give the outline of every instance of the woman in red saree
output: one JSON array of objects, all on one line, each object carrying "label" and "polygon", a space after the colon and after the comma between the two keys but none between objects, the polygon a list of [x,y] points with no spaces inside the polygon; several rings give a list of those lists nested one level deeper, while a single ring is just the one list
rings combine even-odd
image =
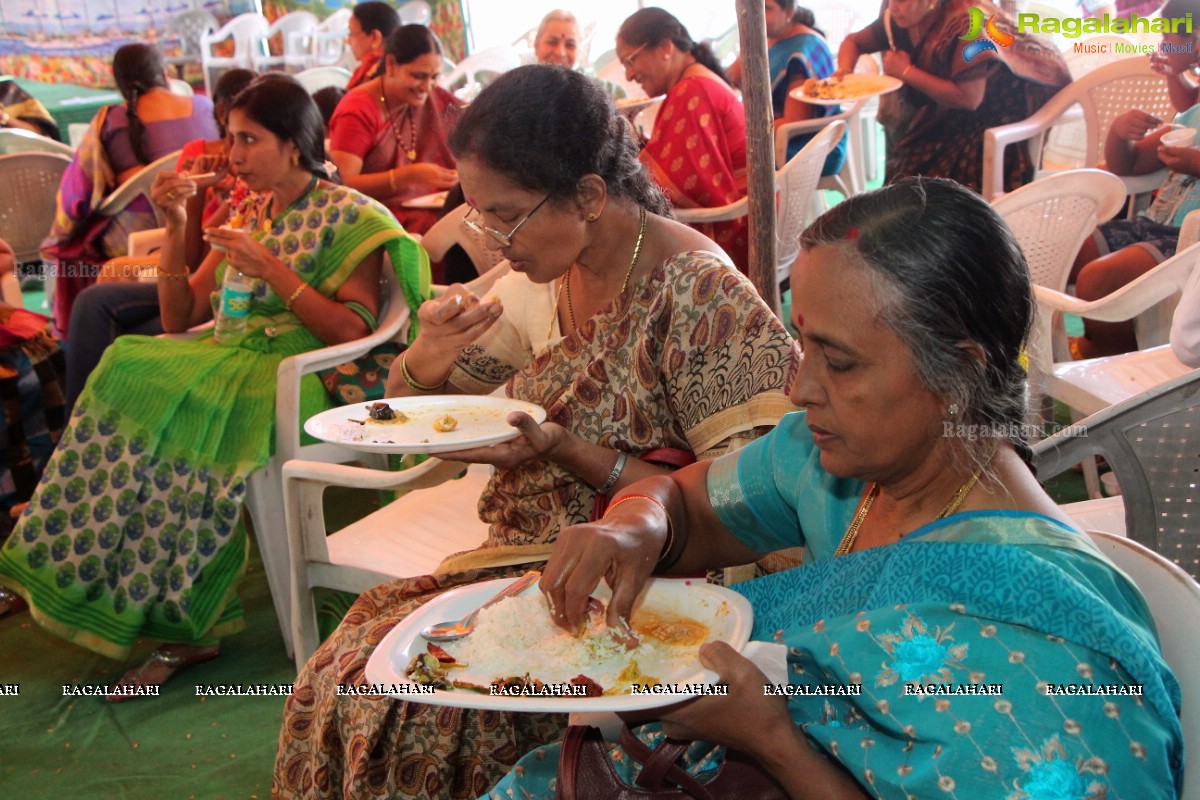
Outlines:
[{"label": "woman in red saree", "polygon": [[447,145],[447,138],[461,114],[462,103],[435,83],[441,68],[441,50],[436,38],[424,25],[405,25],[397,29],[388,39],[381,73],[343,96],[330,122],[331,156],[347,186],[382,201],[410,233],[424,233],[441,215],[436,211],[406,208],[405,200],[453,187],[457,182],[454,159]]},{"label": "woman in red saree", "polygon": [[384,54],[384,46],[389,37],[400,25],[399,15],[395,8],[380,0],[369,0],[354,6],[348,25],[346,43],[359,63],[345,88],[351,90],[374,78]]},{"label": "woman in red saree", "polygon": [[[728,79],[708,45],[695,43],[679,20],[660,8],[644,8],[626,19],[618,32],[616,52],[626,71],[626,79],[639,83],[650,97],[666,93],[650,139],[642,152],[642,160],[675,208],[712,208],[735,202],[745,194],[746,144],[744,108],[728,84]],[[748,231],[746,218],[694,226],[721,245],[742,272],[748,271]]]}]

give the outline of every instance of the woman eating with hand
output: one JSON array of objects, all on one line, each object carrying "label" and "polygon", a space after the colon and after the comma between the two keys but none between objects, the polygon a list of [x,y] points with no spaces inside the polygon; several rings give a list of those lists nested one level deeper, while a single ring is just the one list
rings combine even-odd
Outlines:
[{"label": "woman eating with hand", "polygon": [[[252,193],[232,213],[239,227],[207,230],[213,249],[193,274],[183,262],[189,203],[203,187],[184,174],[160,173],[151,191],[167,228],[156,281],[164,329],[178,333],[213,318],[214,300],[231,270],[238,270],[253,285],[251,307],[243,332],[216,340],[210,331],[184,341],[138,336],[122,336],[108,350],[87,383],[30,504],[0,555],[0,584],[22,595],[46,630],[112,659],[127,658],[140,636],[166,643],[120,680],[109,700],[131,699],[168,680],[178,670],[219,656],[221,638],[242,628],[243,609],[233,589],[246,565],[248,540],[240,515],[249,474],[267,463],[273,445],[276,372],[284,357],[363,337],[375,327],[381,301],[379,287],[385,247],[412,297],[429,286],[426,255],[381,205],[356,192],[329,182],[324,172],[323,127],[318,110],[302,86],[284,75],[258,80],[234,99],[229,116],[230,164]],[[300,397],[303,417],[324,409],[330,401],[315,375]]]},{"label": "woman eating with hand", "polygon": [[[916,175],[950,178],[978,192],[982,187],[983,137],[986,129],[1026,119],[1071,79],[1062,56],[1046,41],[1018,30],[1008,16],[985,0],[889,0],[880,19],[846,38],[839,49],[837,78],[853,72],[861,53],[881,53],[884,73],[903,81],[903,88],[880,98],[879,122],[884,126],[888,143],[885,182]],[[1033,179],[1034,165],[1025,142],[1006,151],[1003,186],[996,191],[1011,191]],[[992,44],[993,29],[1002,46]]]},{"label": "woman eating with hand", "polygon": [[427,27],[414,24],[398,27],[387,40],[384,59],[375,77],[345,95],[339,103],[330,122],[330,155],[346,185],[382,201],[410,233],[424,233],[441,216],[437,211],[405,207],[406,200],[453,187],[459,181],[447,139],[462,112],[462,102],[436,84],[442,64],[440,43]]},{"label": "woman eating with hand", "polygon": [[[1006,225],[982,199],[951,181],[912,178],[844,201],[806,230],[792,275],[793,315],[803,351],[789,391],[803,411],[788,415],[773,431],[736,452],[621,488],[603,521],[562,530],[540,582],[561,627],[578,631],[589,596],[602,579],[614,589],[606,622],[618,627],[650,574],[683,574],[750,561],[762,553],[800,544],[807,549],[804,565],[735,586],[754,609],[751,639],[780,644],[790,691],[767,691],[770,681],[758,666],[722,642],[702,646],[698,658],[728,686],[728,696],[701,697],[662,709],[661,721],[636,730],[644,742],[696,738],[682,765],[706,781],[721,759],[711,745],[733,748],[752,758],[791,798],[938,797],[1175,797],[1183,779],[1178,683],[1160,653],[1151,618],[1139,591],[1057,507],[1034,479],[1023,434],[1026,376],[1018,361],[1034,308],[1026,263]],[[558,747],[533,750],[488,797],[551,798]],[[1049,689],[1078,684],[1140,686],[1142,691],[1100,697]],[[615,745],[610,763],[629,784],[637,765]]]},{"label": "woman eating with hand", "polygon": [[507,72],[481,91],[451,138],[470,212],[464,222],[507,256],[512,268],[482,300],[460,286],[419,309],[420,336],[391,367],[388,395],[460,393],[485,395],[502,386],[508,396],[545,407],[548,419],[539,425],[523,412],[508,417],[521,435],[507,444],[443,454],[447,458],[497,466],[477,506],[490,531],[484,547],[446,559],[434,574],[391,581],[362,594],[333,636],[318,649],[299,676],[285,712],[273,788],[275,798],[358,797],[373,793],[412,798],[475,798],[503,775],[521,752],[557,739],[567,720],[563,714],[486,713],[342,693],[338,686],[363,684],[365,665],[383,634],[429,600],[450,588],[521,573],[544,562],[560,530],[585,521],[604,507],[607,496],[643,476],[667,474],[669,466],[721,454],[761,435],[790,405],[782,392],[791,358],[791,339],[751,286],[703,235],[662,215],[670,208],[641,165],[631,128],[596,80],[556,66],[530,65]]}]

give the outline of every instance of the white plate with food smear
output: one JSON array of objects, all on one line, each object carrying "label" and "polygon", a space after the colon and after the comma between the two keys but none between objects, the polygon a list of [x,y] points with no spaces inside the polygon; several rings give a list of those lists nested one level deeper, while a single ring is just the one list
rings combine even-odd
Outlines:
[{"label": "white plate with food smear", "polygon": [[891,76],[856,73],[849,73],[839,80],[833,78],[823,79],[809,79],[798,88],[791,91],[789,96],[807,103],[831,106],[891,92],[903,87],[903,81]]},{"label": "white plate with food smear", "polygon": [[[652,578],[637,600],[630,622],[638,643],[631,649],[603,624],[603,614],[596,611],[582,636],[575,637],[552,623],[544,598],[536,586],[481,611],[474,631],[462,639],[431,646],[419,633],[427,626],[464,617],[517,578],[489,581],[452,590],[421,607],[389,632],[370,657],[365,674],[372,691],[420,703],[478,709],[538,712],[628,711],[666,706],[704,693],[719,677],[699,664],[699,649],[703,643],[721,640],[740,650],[749,640],[753,615],[748,601],[736,592],[695,579]],[[602,585],[594,592],[602,604],[608,604],[608,588]],[[455,662],[438,664],[437,646]],[[437,688],[429,688],[431,666]],[[505,688],[492,690],[493,682]]]},{"label": "white plate with food smear", "polygon": [[395,398],[365,402],[331,409],[309,418],[304,425],[305,431],[317,439],[360,451],[380,453],[416,453],[433,454],[497,444],[517,438],[520,432],[506,422],[508,415],[515,411],[526,413],[539,424],[546,420],[546,411],[538,405],[518,400],[490,396],[443,395]]},{"label": "white plate with food smear", "polygon": [[402,205],[409,208],[426,209],[442,209],[448,196],[448,191],[441,191],[412,198],[402,201]]}]

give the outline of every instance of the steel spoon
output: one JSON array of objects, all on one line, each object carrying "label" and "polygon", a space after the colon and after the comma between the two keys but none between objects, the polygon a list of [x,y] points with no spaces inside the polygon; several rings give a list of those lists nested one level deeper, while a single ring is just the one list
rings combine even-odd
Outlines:
[{"label": "steel spoon", "polygon": [[542,575],[539,571],[534,570],[526,573],[520,578],[499,592],[469,614],[457,622],[447,621],[424,628],[420,633],[422,637],[430,641],[437,642],[454,641],[467,635],[474,629],[479,612],[501,600],[519,594],[539,580]]}]

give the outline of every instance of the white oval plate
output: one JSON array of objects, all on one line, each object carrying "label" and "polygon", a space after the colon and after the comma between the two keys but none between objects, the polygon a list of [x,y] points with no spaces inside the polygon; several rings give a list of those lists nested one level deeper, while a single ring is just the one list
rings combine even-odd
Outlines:
[{"label": "white oval plate", "polygon": [[[892,92],[903,86],[903,81],[891,76],[855,73],[849,73],[841,81],[831,84],[838,87],[840,96],[835,98],[823,98],[805,94],[802,87],[792,90],[789,95],[795,99],[811,104],[830,106],[852,103],[858,100]],[[827,79],[821,83],[832,81]]]},{"label": "white oval plate", "polygon": [[[425,626],[463,617],[517,578],[509,578],[460,587],[440,595],[411,614],[388,633],[369,658],[365,673],[368,683],[376,687],[400,687],[386,693],[397,698],[425,704],[491,710],[530,712],[617,712],[660,707],[685,700],[700,691],[665,694],[629,694],[594,697],[493,696],[469,690],[437,690],[429,694],[416,694],[405,689],[416,686],[405,674],[412,657],[426,649],[427,641],[418,634]],[[722,640],[740,651],[749,640],[753,618],[751,607],[745,597],[726,588],[706,583],[701,579],[651,578],[637,603],[654,609],[690,617],[709,626],[709,641]],[[719,676],[702,667],[698,660],[688,662],[676,661],[668,665],[638,665],[667,684],[692,685],[713,684]],[[594,594],[607,595],[602,585]],[[539,591],[535,585],[526,591]]]},{"label": "white oval plate", "polygon": [[[309,418],[304,425],[305,431],[317,439],[364,452],[405,454],[410,453],[434,454],[501,443],[519,437],[519,431],[507,423],[507,416],[514,411],[525,412],[539,424],[547,419],[545,410],[534,404],[505,397],[456,395],[389,398],[382,401],[409,418],[407,422],[397,424],[359,423],[351,420],[369,420],[369,408],[376,400],[331,409]],[[433,421],[447,414],[455,418],[458,424],[454,430],[447,432],[435,431]]]},{"label": "white oval plate", "polygon": [[412,198],[402,201],[402,205],[409,208],[426,209],[440,209],[444,206],[448,193],[446,190]]}]

